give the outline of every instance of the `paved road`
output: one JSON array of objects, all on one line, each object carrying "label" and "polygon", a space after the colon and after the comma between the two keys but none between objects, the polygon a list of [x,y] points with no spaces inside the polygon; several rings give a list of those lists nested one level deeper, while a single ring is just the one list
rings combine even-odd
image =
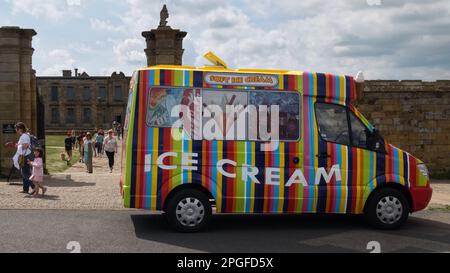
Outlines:
[{"label": "paved road", "polygon": [[292,215],[276,216],[267,216],[215,215],[209,229],[205,232],[193,234],[180,234],[169,230],[161,215],[148,213],[143,211],[117,210],[110,211],[64,210],[0,210],[0,252],[70,252],[66,248],[69,241],[78,241],[81,246],[81,252],[252,252],[367,252],[366,247],[369,241],[380,241],[382,252],[450,252],[450,212],[442,210],[424,211],[411,218],[403,229],[395,231],[379,231],[368,228],[360,217],[350,216],[296,216]]}]

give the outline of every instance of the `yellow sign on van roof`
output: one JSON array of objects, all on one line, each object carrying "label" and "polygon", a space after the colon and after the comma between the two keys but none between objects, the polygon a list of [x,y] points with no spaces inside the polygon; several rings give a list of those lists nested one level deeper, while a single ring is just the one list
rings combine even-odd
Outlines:
[{"label": "yellow sign on van roof", "polygon": [[204,58],[211,62],[212,64],[216,66],[220,66],[224,68],[228,68],[227,64],[221,59],[212,52],[210,51],[208,51],[208,52],[204,54]]}]

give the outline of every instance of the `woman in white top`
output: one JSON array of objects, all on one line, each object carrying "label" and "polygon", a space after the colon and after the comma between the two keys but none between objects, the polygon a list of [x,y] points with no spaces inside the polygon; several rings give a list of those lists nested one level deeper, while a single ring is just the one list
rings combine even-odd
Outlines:
[{"label": "woman in white top", "polygon": [[[20,135],[18,143],[16,145],[17,150],[15,155],[13,159],[16,168],[20,169],[22,175],[23,181],[23,191],[20,193],[28,193],[30,186],[34,191],[34,185],[30,180],[31,172],[31,168],[27,161],[34,159],[33,155],[31,151],[31,140],[29,134],[27,133],[27,129],[25,123],[20,122],[15,125],[16,132]],[[21,156],[24,159],[20,160]],[[31,194],[35,193],[33,191]]]},{"label": "woman in white top", "polygon": [[114,158],[115,154],[117,151],[118,147],[117,140],[114,136],[113,134],[113,130],[109,130],[108,132],[108,136],[104,139],[103,146],[105,152],[108,158],[109,163],[110,173],[112,173],[114,164]]}]

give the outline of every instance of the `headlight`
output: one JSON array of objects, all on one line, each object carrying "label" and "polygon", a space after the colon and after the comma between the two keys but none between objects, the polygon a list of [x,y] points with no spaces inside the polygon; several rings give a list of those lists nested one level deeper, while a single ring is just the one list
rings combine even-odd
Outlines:
[{"label": "headlight", "polygon": [[428,174],[428,170],[425,164],[420,164],[419,163],[418,168],[422,175],[428,179],[429,179]]}]

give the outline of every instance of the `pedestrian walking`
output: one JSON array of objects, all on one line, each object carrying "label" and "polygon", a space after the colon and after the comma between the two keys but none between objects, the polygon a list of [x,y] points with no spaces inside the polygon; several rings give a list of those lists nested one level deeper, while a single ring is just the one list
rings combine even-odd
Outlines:
[{"label": "pedestrian walking", "polygon": [[[29,164],[27,164],[27,160],[33,160],[33,154],[31,150],[31,140],[30,136],[27,132],[27,128],[25,124],[20,122],[15,125],[16,132],[20,136],[17,144],[15,145],[17,149],[15,154],[13,160],[15,167],[21,171],[23,182],[23,189],[20,193],[28,193],[30,187],[34,190],[34,186],[30,180],[31,172],[31,168]],[[35,192],[33,190],[32,194]]]},{"label": "pedestrian walking", "polygon": [[39,193],[39,190],[42,189],[42,196],[44,196],[47,190],[47,188],[43,186],[44,179],[43,181],[44,176],[43,169],[43,159],[42,161],[43,154],[43,150],[40,148],[36,148],[33,150],[34,156],[34,160],[28,160],[28,164],[32,167],[32,174],[30,177],[30,179],[34,185],[34,192],[33,197],[37,197]]},{"label": "pedestrian walking", "polygon": [[113,131],[112,129],[108,131],[108,134],[104,140],[104,150],[108,158],[109,167],[110,169],[110,173],[114,172],[113,171],[114,161],[115,153],[117,153],[118,146],[116,138],[114,136]]},{"label": "pedestrian walking", "polygon": [[95,132],[93,136],[93,149],[94,147],[93,151],[94,149],[93,153],[94,152],[93,156],[96,157],[97,157],[97,151],[96,144],[96,140],[98,133],[97,129],[95,127],[94,132]]},{"label": "pedestrian walking", "polygon": [[80,157],[79,162],[83,163],[84,161],[83,147],[84,147],[83,143],[84,141],[85,135],[81,130],[77,138],[77,144],[79,151]]},{"label": "pedestrian walking", "polygon": [[103,129],[99,129],[99,130],[95,136],[95,141],[96,155],[100,157],[102,155],[103,151],[103,148],[104,136],[105,138]]},{"label": "pedestrian walking", "polygon": [[93,161],[92,163],[94,150],[93,144],[92,137],[91,133],[88,132],[84,141],[83,142],[84,162],[86,164],[86,168],[88,173],[93,173]]},{"label": "pedestrian walking", "polygon": [[116,134],[118,138],[119,141],[121,138],[122,129],[120,123],[117,125],[116,132]]},{"label": "pedestrian walking", "polygon": [[75,130],[71,130],[72,146],[74,149],[76,146],[76,144],[77,138]]},{"label": "pedestrian walking", "polygon": [[67,134],[67,136],[64,141],[65,145],[65,150],[68,157],[67,160],[67,165],[70,165],[70,162],[72,158],[73,144],[73,140],[72,133],[69,131]]}]

